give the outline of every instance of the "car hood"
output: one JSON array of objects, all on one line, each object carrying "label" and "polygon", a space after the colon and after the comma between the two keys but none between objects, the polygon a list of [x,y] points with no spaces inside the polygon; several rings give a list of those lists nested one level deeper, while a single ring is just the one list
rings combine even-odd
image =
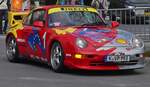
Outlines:
[{"label": "car hood", "polygon": [[111,29],[103,27],[104,28],[100,27],[76,27],[78,28],[74,27],[75,28],[70,27],[68,28],[58,28],[53,30],[57,33],[55,34],[61,35],[65,35],[69,38],[72,37],[85,39],[88,42],[94,45],[95,43],[98,46],[129,46],[133,36],[132,33],[122,30],[116,29]]},{"label": "car hood", "polygon": [[114,29],[102,28],[79,28],[81,29],[77,29],[74,33],[71,34],[77,37],[78,38],[83,38],[89,42],[91,42],[93,44],[108,46],[116,46],[121,47],[119,46],[123,47],[121,46],[127,46],[131,45],[132,36],[133,36],[131,33],[126,31]]}]

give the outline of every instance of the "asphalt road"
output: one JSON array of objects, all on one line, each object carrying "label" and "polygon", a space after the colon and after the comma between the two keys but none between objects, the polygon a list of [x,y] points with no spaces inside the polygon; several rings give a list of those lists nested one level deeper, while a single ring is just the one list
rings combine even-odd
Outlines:
[{"label": "asphalt road", "polygon": [[123,71],[99,71],[74,71],[68,70],[64,73],[56,73],[50,70],[48,66],[44,64],[39,64],[35,62],[29,61],[24,62],[20,63],[12,63],[8,62],[6,57],[5,52],[4,37],[1,37],[0,35],[0,87],[150,87],[150,64],[149,64],[143,69],[137,70],[133,72]]}]

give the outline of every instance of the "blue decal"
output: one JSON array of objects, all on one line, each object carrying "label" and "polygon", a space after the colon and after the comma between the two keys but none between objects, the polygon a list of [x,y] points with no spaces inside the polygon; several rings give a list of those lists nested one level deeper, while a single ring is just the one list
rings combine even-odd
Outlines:
[{"label": "blue decal", "polygon": [[36,50],[36,45],[39,46],[43,53],[44,51],[45,53],[45,49],[43,45],[39,36],[38,31],[34,26],[33,29],[33,34],[32,32],[28,38],[28,42],[30,46],[33,50]]},{"label": "blue decal", "polygon": [[122,30],[118,30],[118,37],[120,37],[120,36],[125,39],[130,40],[132,36],[132,33]]},{"label": "blue decal", "polygon": [[95,41],[99,41],[99,40],[104,38],[108,40],[111,40],[113,38],[107,37],[106,33],[110,33],[112,31],[110,30],[98,29],[94,29],[86,28],[82,30],[79,32],[80,35],[90,38]]},{"label": "blue decal", "polygon": [[[118,30],[118,33],[116,37],[112,42],[114,45],[119,46],[126,46],[130,45],[130,42],[132,35],[130,32],[127,32],[122,30]],[[118,43],[116,40],[118,39],[123,39],[128,43],[124,44]]]}]

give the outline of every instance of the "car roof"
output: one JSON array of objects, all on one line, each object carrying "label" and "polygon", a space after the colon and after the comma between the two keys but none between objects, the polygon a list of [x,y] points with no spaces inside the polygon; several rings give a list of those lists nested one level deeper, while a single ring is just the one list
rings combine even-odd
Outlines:
[{"label": "car roof", "polygon": [[[47,9],[60,7],[90,7],[90,6],[78,5],[48,5],[46,6],[42,6],[35,8],[38,9]],[[93,7],[91,7],[91,8],[92,8]]]}]

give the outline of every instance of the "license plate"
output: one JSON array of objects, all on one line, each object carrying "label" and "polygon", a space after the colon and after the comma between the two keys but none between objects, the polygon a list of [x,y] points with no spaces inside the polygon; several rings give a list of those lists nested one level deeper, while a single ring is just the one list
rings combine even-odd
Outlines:
[{"label": "license plate", "polygon": [[130,60],[130,56],[128,55],[120,56],[122,55],[110,55],[112,56],[107,56],[105,60],[105,62],[129,62]]}]

